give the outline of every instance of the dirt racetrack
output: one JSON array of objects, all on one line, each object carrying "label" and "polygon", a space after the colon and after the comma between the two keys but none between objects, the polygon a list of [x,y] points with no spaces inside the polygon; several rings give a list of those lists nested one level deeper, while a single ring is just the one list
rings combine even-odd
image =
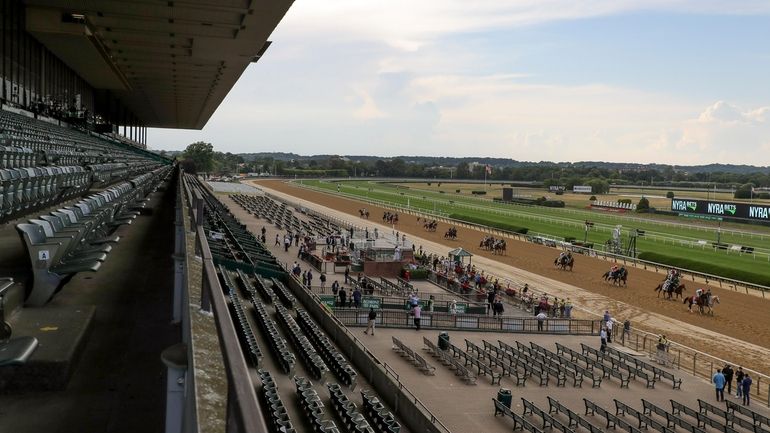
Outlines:
[{"label": "dirt racetrack", "polygon": [[[770,301],[762,298],[712,286],[712,292],[720,297],[721,303],[715,307],[715,316],[711,317],[688,313],[681,301],[667,301],[657,298],[653,290],[665,277],[661,274],[634,268],[629,269],[628,287],[622,288],[614,287],[602,280],[601,275],[609,269],[608,261],[576,254],[574,272],[557,270],[552,264],[557,253],[555,249],[522,241],[509,240],[507,256],[494,255],[478,248],[479,241],[484,235],[480,231],[459,227],[457,241],[443,240],[443,234],[448,225],[440,222],[437,232],[426,232],[413,216],[403,216],[396,227],[400,232],[445,245],[449,249],[461,246],[477,255],[543,276],[618,301],[618,308],[622,309],[623,304],[633,307],[636,317],[630,317],[622,311],[613,311],[614,316],[621,321],[627,317],[635,324],[640,323],[641,316],[649,311],[726,336],[725,341],[706,341],[702,338],[687,338],[686,333],[677,333],[673,330],[657,329],[647,326],[649,332],[666,332],[677,336],[673,340],[718,357],[740,363],[770,375],[770,365],[767,361],[770,345]],[[351,222],[361,221],[357,211],[364,206],[370,211],[372,222],[379,222],[384,209],[379,207],[297,187],[282,181],[258,181],[265,187],[350,214]],[[696,288],[707,286],[684,281],[691,296]],[[751,343],[764,350],[752,350],[747,346],[742,348],[741,341]],[[580,298],[577,292],[573,298]]]}]

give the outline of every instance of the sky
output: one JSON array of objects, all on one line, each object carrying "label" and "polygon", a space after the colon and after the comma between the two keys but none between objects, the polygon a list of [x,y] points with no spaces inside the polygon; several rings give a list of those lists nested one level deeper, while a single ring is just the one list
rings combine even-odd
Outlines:
[{"label": "sky", "polygon": [[728,163],[770,166],[770,1],[742,0],[419,0],[302,0],[295,2],[270,39],[274,42],[259,63],[249,66],[202,131],[151,129],[148,136],[151,148],[181,151],[188,144],[203,139],[222,152],[292,152],[300,154],[487,156],[532,161],[601,161],[684,164]]}]

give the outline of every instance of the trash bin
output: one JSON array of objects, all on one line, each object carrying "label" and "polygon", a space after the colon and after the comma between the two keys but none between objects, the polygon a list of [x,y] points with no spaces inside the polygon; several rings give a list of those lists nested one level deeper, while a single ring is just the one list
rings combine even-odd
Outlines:
[{"label": "trash bin", "polygon": [[438,338],[438,348],[442,350],[448,350],[449,348],[449,337],[448,333],[444,331],[445,332],[440,332]]},{"label": "trash bin", "polygon": [[497,395],[497,400],[510,409],[511,408],[512,400],[512,394],[510,389],[500,388]]}]

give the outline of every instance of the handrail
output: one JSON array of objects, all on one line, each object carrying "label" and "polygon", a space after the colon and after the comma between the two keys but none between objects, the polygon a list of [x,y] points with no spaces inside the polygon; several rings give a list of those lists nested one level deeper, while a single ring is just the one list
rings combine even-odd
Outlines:
[{"label": "handrail", "polygon": [[259,405],[254,385],[250,379],[250,375],[239,342],[215,268],[202,222],[205,216],[199,212],[204,208],[197,206],[202,198],[199,190],[189,191],[191,185],[184,183],[188,190],[187,199],[193,222],[195,223],[195,233],[196,251],[200,252],[203,264],[202,269],[202,278],[201,309],[212,310],[228,382],[226,432],[258,433],[268,431],[261,405]]}]

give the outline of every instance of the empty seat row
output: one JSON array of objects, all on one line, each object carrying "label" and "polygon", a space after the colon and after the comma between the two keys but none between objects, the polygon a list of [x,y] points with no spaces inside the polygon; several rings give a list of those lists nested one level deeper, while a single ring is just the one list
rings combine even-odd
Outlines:
[{"label": "empty seat row", "polygon": [[335,383],[326,383],[330,394],[332,409],[343,422],[343,426],[346,431],[353,433],[375,433],[374,429],[371,427],[365,417],[357,411],[357,407],[343,392],[339,384]]},{"label": "empty seat row", "polygon": [[338,433],[339,431],[334,421],[325,419],[325,408],[323,403],[317,393],[312,386],[312,382],[303,377],[294,377],[297,395],[303,413],[310,423],[312,432],[321,433]]},{"label": "empty seat row", "polygon": [[329,370],[322,358],[316,351],[307,337],[291,316],[286,308],[279,304],[276,304],[276,310],[278,321],[284,328],[288,336],[298,351],[303,362],[314,379],[324,381],[329,372]]},{"label": "empty seat row", "polygon": [[227,270],[221,264],[218,268],[221,280],[229,292],[230,303],[229,304],[233,323],[237,331],[239,340],[243,350],[247,355],[247,359],[252,367],[259,367],[262,356],[262,353],[248,319],[241,299],[236,292],[236,288]]},{"label": "empty seat row", "polygon": [[368,391],[362,389],[361,393],[363,404],[363,413],[370,422],[370,424],[377,433],[399,433],[401,427],[395,417],[380,401],[376,396],[370,395]]},{"label": "empty seat row", "polygon": [[9,220],[87,192],[90,187],[90,175],[82,167],[74,166],[66,167],[47,167],[8,169],[0,169],[0,222]]},{"label": "empty seat row", "polygon": [[38,165],[38,156],[32,149],[18,146],[0,146],[0,168],[6,169],[9,168],[33,167]]},{"label": "empty seat row", "polygon": [[[146,199],[142,193],[145,189],[135,189],[128,181],[87,197],[72,205],[20,224],[16,226],[30,258],[33,280],[26,301],[27,305],[38,306],[47,303],[69,278],[74,273],[87,271],[96,272],[111,250],[111,244],[119,242],[119,237],[111,235],[119,226],[131,223],[138,213],[134,209],[136,204]],[[147,180],[157,184],[168,174],[170,167],[157,169],[155,175]]]},{"label": "empty seat row", "polygon": [[292,374],[296,363],[296,359],[294,355],[289,349],[285,339],[280,334],[274,322],[269,316],[264,304],[252,297],[252,301],[254,308],[254,314],[258,325],[267,338],[270,347],[284,373],[288,374]]},{"label": "empty seat row", "polygon": [[315,346],[316,350],[320,353],[326,364],[340,381],[352,389],[355,387],[357,374],[353,368],[343,355],[338,351],[323,331],[318,327],[305,310],[297,310],[297,322],[300,327],[311,340]]},{"label": "empty seat row", "polygon": [[272,286],[272,290],[287,308],[293,308],[295,300],[294,296],[290,293],[288,289],[282,282],[275,278],[271,278]]},{"label": "empty seat row", "polygon": [[284,404],[279,395],[277,387],[274,380],[268,371],[260,369],[258,372],[262,385],[260,393],[268,413],[268,423],[272,433],[294,433],[295,431]]}]

